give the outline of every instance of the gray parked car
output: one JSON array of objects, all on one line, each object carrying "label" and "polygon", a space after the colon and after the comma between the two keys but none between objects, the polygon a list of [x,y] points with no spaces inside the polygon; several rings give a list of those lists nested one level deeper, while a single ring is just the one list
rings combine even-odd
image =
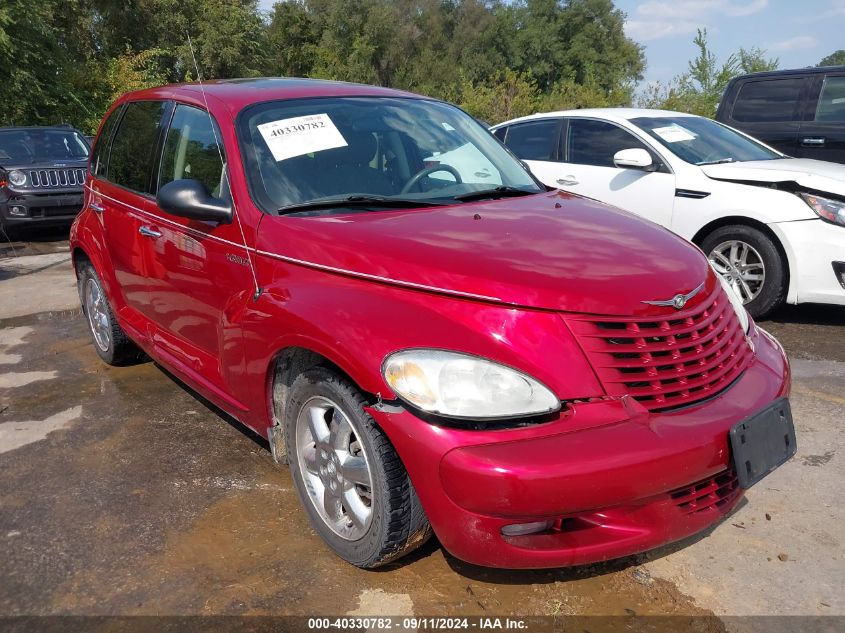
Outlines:
[{"label": "gray parked car", "polygon": [[7,232],[10,228],[40,224],[70,224],[82,207],[83,189],[90,146],[83,134],[70,126],[61,125],[53,127],[12,127],[0,128],[0,230]]}]

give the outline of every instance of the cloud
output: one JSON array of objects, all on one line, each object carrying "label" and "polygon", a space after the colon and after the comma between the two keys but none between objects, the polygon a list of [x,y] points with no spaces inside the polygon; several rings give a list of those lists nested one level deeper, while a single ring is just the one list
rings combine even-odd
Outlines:
[{"label": "cloud", "polygon": [[752,0],[743,2],[735,0],[647,0],[639,5],[636,9],[634,17],[626,22],[625,29],[628,36],[639,41],[646,41],[694,33],[699,27],[706,27],[709,19],[726,16],[733,17],[742,17],[760,12],[768,6],[768,0]]},{"label": "cloud", "polygon": [[812,36],[797,36],[773,44],[768,47],[769,50],[774,51],[789,51],[814,48],[818,45],[818,40]]},{"label": "cloud", "polygon": [[830,4],[828,9],[824,11],[812,13],[798,17],[797,21],[801,23],[809,23],[828,20],[845,15],[845,0],[833,0]]},{"label": "cloud", "polygon": [[668,22],[670,21],[661,22],[643,21],[635,20],[625,22],[625,32],[628,37],[641,42],[694,33],[700,25],[698,22],[682,21]]}]

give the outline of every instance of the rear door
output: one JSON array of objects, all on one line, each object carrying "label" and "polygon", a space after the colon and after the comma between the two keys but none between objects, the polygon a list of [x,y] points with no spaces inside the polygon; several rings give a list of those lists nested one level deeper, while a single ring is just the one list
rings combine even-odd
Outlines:
[{"label": "rear door", "polygon": [[798,156],[802,157],[841,163],[845,163],[845,71],[816,75],[810,92],[811,96],[804,121],[800,124]]},{"label": "rear door", "polygon": [[720,120],[789,155],[795,156],[799,153],[798,136],[805,101],[810,90],[811,79],[810,75],[791,75],[779,77],[751,78],[740,81],[733,101],[727,113]]},{"label": "rear door", "polygon": [[102,214],[108,251],[119,287],[121,305],[117,307],[125,322],[146,337],[150,313],[147,286],[149,242],[139,233],[145,221],[145,215],[154,207],[153,190],[153,173],[160,147],[161,124],[171,105],[166,101],[139,101],[126,104],[112,137],[107,163],[101,165],[102,160],[99,156],[96,168],[101,172],[92,180],[91,207]]},{"label": "rear door", "polygon": [[[670,226],[675,198],[675,177],[656,151],[632,133],[615,123],[596,119],[571,117],[567,120],[562,132],[560,154],[563,160],[557,163],[554,181],[558,188],[596,199],[611,205],[628,210],[665,226]],[[615,167],[614,156],[620,149],[645,149],[651,156],[655,166],[653,171]]]},{"label": "rear door", "polygon": [[[150,315],[154,325],[153,339],[157,350],[196,381],[210,388],[236,408],[244,408],[228,396],[225,375],[242,370],[242,352],[240,323],[237,317],[254,288],[247,254],[237,223],[227,224],[186,219],[168,214],[154,203],[144,220],[151,257],[147,278]],[[213,196],[232,202],[225,171],[225,153],[219,128],[206,110],[188,104],[176,104],[164,141],[156,187],[160,187],[174,180],[192,179],[201,181]]]}]

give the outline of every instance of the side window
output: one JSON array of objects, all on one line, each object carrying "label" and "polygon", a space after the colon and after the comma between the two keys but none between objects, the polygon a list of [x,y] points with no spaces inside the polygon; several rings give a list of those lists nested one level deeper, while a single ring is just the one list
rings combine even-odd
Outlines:
[{"label": "side window", "polygon": [[180,104],[176,107],[165,141],[158,182],[159,187],[172,181],[183,179],[195,179],[205,184],[211,194],[216,197],[223,197],[227,195],[224,171],[225,163],[221,161],[222,144],[218,152],[217,140],[223,141],[219,130],[206,111],[192,106]]},{"label": "side window", "polygon": [[620,150],[636,148],[643,149],[652,153],[646,145],[629,132],[614,124],[603,121],[587,119],[570,119],[566,143],[567,149],[567,158],[566,162],[578,164],[606,167],[615,167],[613,160],[614,155]]},{"label": "side window", "polygon": [[128,103],[118,126],[112,141],[108,164],[107,175],[108,180],[125,188],[142,193],[152,193],[151,182],[151,172],[154,166],[159,134],[159,128],[166,106],[165,102],[157,101],[141,101]]},{"label": "side window", "polygon": [[797,121],[802,88],[806,80],[803,76],[794,78],[772,79],[746,82],[740,89],[732,110],[732,117],[735,121],[752,123],[757,122],[782,122]]},{"label": "side window", "polygon": [[113,131],[123,109],[122,106],[115,109],[109,116],[102,126],[101,132],[97,138],[90,160],[89,167],[92,174],[96,176],[105,176],[108,152]]},{"label": "side window", "polygon": [[824,81],[819,98],[814,120],[818,122],[845,122],[845,76],[827,76]]},{"label": "side window", "polygon": [[517,157],[524,160],[534,160],[547,161],[554,160],[554,147],[556,134],[559,124],[558,120],[550,119],[540,121],[515,124],[509,127],[506,138],[506,144]]}]

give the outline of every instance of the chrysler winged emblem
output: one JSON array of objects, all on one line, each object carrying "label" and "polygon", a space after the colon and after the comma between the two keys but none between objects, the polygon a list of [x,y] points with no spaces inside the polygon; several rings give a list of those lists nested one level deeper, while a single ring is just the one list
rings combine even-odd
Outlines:
[{"label": "chrysler winged emblem", "polygon": [[704,281],[700,285],[686,294],[679,293],[670,299],[666,300],[642,301],[645,304],[659,306],[669,306],[673,307],[677,310],[681,310],[691,298],[693,298],[704,286]]}]

